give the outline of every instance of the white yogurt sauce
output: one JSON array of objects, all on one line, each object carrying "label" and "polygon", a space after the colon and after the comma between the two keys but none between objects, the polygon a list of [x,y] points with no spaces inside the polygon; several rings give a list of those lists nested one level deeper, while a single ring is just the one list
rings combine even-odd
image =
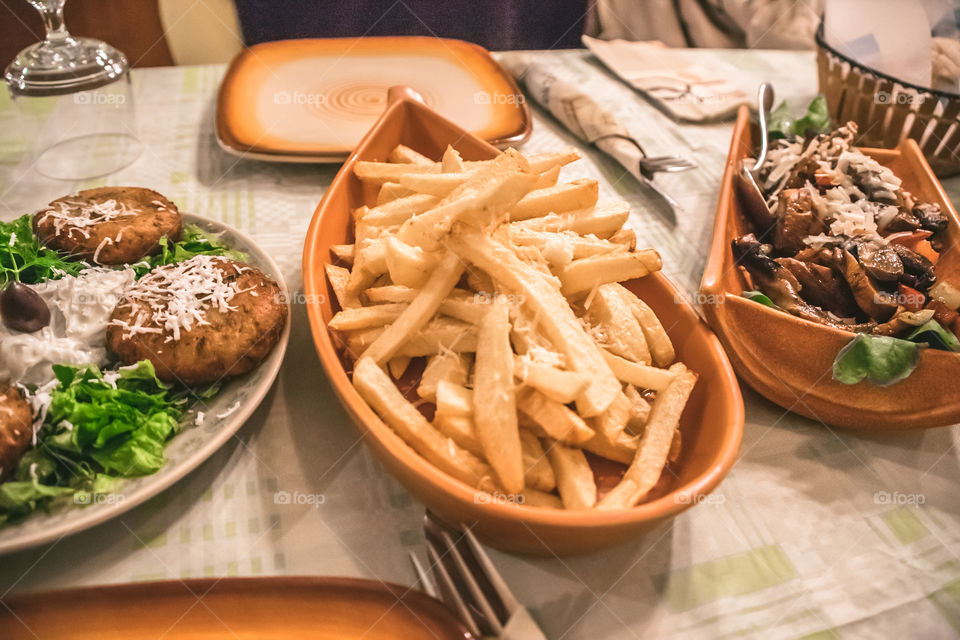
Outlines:
[{"label": "white yogurt sauce", "polygon": [[30,286],[45,301],[51,312],[51,324],[37,332],[27,333],[12,331],[0,323],[0,378],[23,384],[42,385],[54,379],[51,364],[80,364],[95,363],[101,366],[107,364],[105,337],[108,320],[118,300],[126,288],[136,279],[133,269],[114,270],[103,268],[88,268],[75,275]]}]

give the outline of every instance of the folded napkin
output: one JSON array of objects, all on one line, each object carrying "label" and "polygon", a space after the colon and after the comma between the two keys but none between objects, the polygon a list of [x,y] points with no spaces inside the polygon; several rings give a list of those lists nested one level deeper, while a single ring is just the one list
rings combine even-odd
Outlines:
[{"label": "folded napkin", "polygon": [[680,121],[701,122],[725,119],[734,116],[739,105],[751,103],[751,97],[729,79],[737,77],[738,72],[736,68],[711,56],[707,50],[672,49],[655,42],[633,42],[621,40],[604,41],[583,35],[583,44],[612,71],[633,88],[642,93],[672,117]]},{"label": "folded napkin", "polygon": [[614,115],[604,109],[580,88],[559,78],[545,65],[533,61],[529,55],[521,53],[506,53],[501,55],[499,62],[525,86],[527,95],[557,118],[569,131],[582,140],[595,146],[614,158],[636,178],[646,183],[658,193],[675,209],[680,208],[676,200],[662,190],[653,180],[653,176],[643,173],[640,162],[647,155],[639,142],[634,139]]}]

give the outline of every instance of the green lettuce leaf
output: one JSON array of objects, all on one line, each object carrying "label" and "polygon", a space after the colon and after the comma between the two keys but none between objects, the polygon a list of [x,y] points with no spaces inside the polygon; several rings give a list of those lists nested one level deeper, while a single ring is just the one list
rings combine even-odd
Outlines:
[{"label": "green lettuce leaf", "polygon": [[768,133],[771,140],[797,136],[804,137],[808,132],[817,133],[826,133],[830,128],[831,124],[825,97],[821,95],[813,99],[809,105],[806,114],[799,118],[794,120],[789,107],[786,102],[782,102],[779,106],[770,113],[768,120]]},{"label": "green lettuce leaf", "polygon": [[914,371],[921,347],[915,342],[884,336],[860,334],[844,347],[835,358],[833,365],[833,379],[845,384],[855,384],[865,379],[878,386],[887,386],[892,385],[906,378]]},{"label": "green lettuce leaf", "polygon": [[766,295],[759,291],[744,291],[742,295],[746,298],[753,301],[773,308],[777,308],[776,304]]},{"label": "green lettuce leaf", "polygon": [[246,261],[247,255],[230,247],[213,234],[206,232],[196,225],[186,225],[181,240],[172,244],[164,236],[160,241],[160,252],[141,261],[133,266],[138,278],[143,276],[152,269],[158,266],[178,263],[189,259],[197,255],[212,255],[223,256],[240,261]]},{"label": "green lettuce leaf", "polygon": [[[74,501],[80,505],[93,504],[92,494],[108,492],[117,478],[153,474],[165,464],[164,450],[169,439],[174,436],[188,404],[187,391],[173,389],[158,379],[150,361],[141,361],[135,365],[103,373],[96,366],[53,365],[58,384],[51,394],[51,402],[44,422],[38,434],[37,446],[29,450],[20,461],[14,480],[0,484],[0,524],[18,520],[32,511],[46,507],[59,496],[74,493]],[[215,393],[216,387],[211,387],[203,393]]]}]

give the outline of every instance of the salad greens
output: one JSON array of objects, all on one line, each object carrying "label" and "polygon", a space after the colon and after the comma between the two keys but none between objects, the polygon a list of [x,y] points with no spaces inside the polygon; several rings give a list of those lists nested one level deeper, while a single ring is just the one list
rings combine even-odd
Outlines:
[{"label": "salad greens", "polygon": [[57,279],[66,275],[75,275],[89,265],[82,262],[67,260],[55,251],[43,246],[33,232],[31,216],[26,214],[10,222],[0,222],[0,290],[11,281],[19,281],[29,285],[52,279]]},{"label": "salad greens", "polygon": [[890,337],[865,334],[859,334],[838,353],[833,365],[833,379],[845,384],[854,384],[866,378],[870,382],[878,386],[889,386],[906,378],[914,371],[921,347],[915,342]]},{"label": "salad greens", "polygon": [[846,384],[854,384],[865,378],[872,383],[881,386],[889,386],[906,378],[912,373],[916,365],[922,348],[928,346],[932,348],[956,352],[960,351],[960,342],[954,334],[944,328],[938,321],[932,319],[917,328],[905,339],[867,334],[860,334],[849,343],[838,353],[833,365],[833,379]]},{"label": "salad greens", "polygon": [[197,255],[214,255],[223,256],[244,262],[248,257],[242,252],[232,249],[215,235],[206,232],[196,225],[189,224],[184,227],[183,237],[179,242],[170,243],[166,237],[160,239],[161,251],[157,254],[148,257],[133,265],[138,279],[154,268],[162,265],[178,263],[189,259]]},{"label": "salad greens", "polygon": [[753,290],[751,291],[744,291],[742,295],[748,299],[772,308],[777,308],[776,304],[765,294],[759,291]]},{"label": "salad greens", "polygon": [[825,98],[821,95],[814,98],[809,105],[806,114],[795,121],[789,107],[786,102],[783,102],[769,114],[769,136],[771,140],[797,136],[804,137],[808,132],[819,133],[824,133],[830,130],[830,119]]},{"label": "salad greens", "polygon": [[[37,436],[37,443],[21,460],[14,479],[0,485],[0,526],[7,522],[20,520],[34,511],[71,496],[76,504],[90,504],[94,495],[108,492],[117,478],[140,476],[154,473],[164,465],[164,449],[168,440],[178,432],[180,420],[188,406],[188,390],[176,390],[157,379],[153,365],[148,360],[131,366],[103,372],[95,366],[53,365],[58,384],[51,393],[50,406]],[[203,397],[210,397],[217,389],[211,388],[201,392]]]}]

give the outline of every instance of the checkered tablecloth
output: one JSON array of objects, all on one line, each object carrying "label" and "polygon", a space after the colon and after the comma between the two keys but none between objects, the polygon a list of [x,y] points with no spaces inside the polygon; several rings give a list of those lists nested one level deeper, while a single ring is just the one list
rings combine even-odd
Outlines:
[{"label": "checkered tablecloth", "polygon": [[[960,633],[960,459],[957,427],[900,435],[852,435],[788,413],[745,388],[746,428],[738,464],[712,497],[671,522],[624,546],[582,557],[533,559],[492,552],[505,578],[551,638],[717,637],[798,638],[952,637]],[[238,436],[187,478],[149,502],[104,525],[43,547],[0,558],[0,592],[118,582],[207,576],[309,574],[361,576],[408,584],[414,580],[405,552],[423,553],[422,509],[367,451],[327,383],[313,349],[303,306],[294,307],[291,344],[275,387]],[[300,261],[303,238],[313,210],[339,167],[261,163],[229,156],[218,149],[213,130],[214,100],[223,66],[141,69],[133,74],[139,133],[147,151],[135,164],[108,179],[110,184],[136,184],[160,190],[185,210],[224,221],[251,234],[279,262],[292,289],[301,287]],[[662,251],[666,273],[691,295],[696,291],[707,254],[721,173],[733,125],[683,126],[672,123],[581,51],[537,53],[562,76],[582,86],[621,118],[651,154],[678,153],[698,163],[698,170],[657,180],[684,205],[674,221],[657,206],[655,198],[613,161],[590,150],[565,175],[600,179],[602,198],[628,199],[640,243]],[[7,219],[34,209],[69,190],[106,183],[68,184],[45,180],[29,170],[14,110],[4,96],[0,101],[0,218]],[[817,91],[813,54],[751,51],[704,52],[700,55],[722,57],[753,78],[773,80],[780,95],[801,104]],[[535,108],[535,130],[526,151],[560,149],[577,142]],[[309,504],[278,504],[275,496],[282,491],[316,497]],[[950,182],[947,189],[960,195],[960,185]]]}]

